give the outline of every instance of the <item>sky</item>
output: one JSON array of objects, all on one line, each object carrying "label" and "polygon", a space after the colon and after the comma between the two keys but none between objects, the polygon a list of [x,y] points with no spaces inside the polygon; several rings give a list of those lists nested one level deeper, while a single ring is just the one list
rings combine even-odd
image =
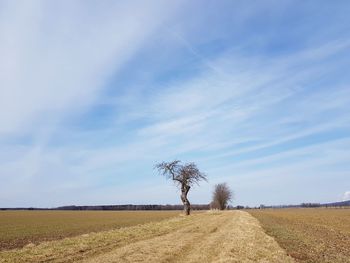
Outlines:
[{"label": "sky", "polygon": [[137,204],[180,204],[179,192],[174,183],[159,175],[153,166],[158,162],[179,159],[184,163],[195,162],[200,170],[207,174],[209,181],[192,188],[188,196],[192,203],[210,203],[214,185],[226,181],[235,195],[232,205],[295,204],[306,202],[330,202],[350,199],[350,1],[330,1],[278,1],[169,1],[0,1],[0,207],[54,207],[64,205]]}]

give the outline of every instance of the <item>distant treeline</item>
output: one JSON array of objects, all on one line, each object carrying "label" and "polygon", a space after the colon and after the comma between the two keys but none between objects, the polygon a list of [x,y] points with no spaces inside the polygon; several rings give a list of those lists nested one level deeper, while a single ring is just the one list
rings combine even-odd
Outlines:
[{"label": "distant treeline", "polygon": [[[130,211],[137,210],[183,210],[183,205],[136,205],[128,204],[126,205],[112,205],[90,206],[66,206],[55,208],[55,210],[97,210],[116,211],[122,211],[126,210]],[[205,204],[195,204],[190,206],[193,208],[191,209],[196,210],[207,210],[209,209],[209,205]]]},{"label": "distant treeline", "polygon": [[[85,210],[100,211],[98,210],[107,211],[125,211],[148,210],[183,210],[183,205],[159,205],[155,204],[151,205],[137,205],[128,204],[124,205],[106,205],[84,206],[77,206],[73,205],[54,208],[32,208],[34,207],[26,208],[0,208],[0,210],[73,210]],[[323,204],[319,203],[304,203],[297,205],[275,205],[269,206],[265,205],[261,205],[257,207],[253,207],[238,205],[234,207],[232,206],[228,206],[228,209],[254,209],[277,208],[308,208],[323,207],[327,208],[338,207],[350,207],[350,200],[347,201],[337,202]],[[193,204],[191,206],[193,210],[209,210],[211,205],[207,204]]]},{"label": "distant treeline", "polygon": [[237,206],[236,209],[248,209],[252,208],[257,209],[276,208],[314,208],[321,207],[325,208],[340,207],[346,207],[350,206],[350,200],[346,201],[336,202],[331,203],[327,203],[323,204],[319,203],[302,203],[298,205],[274,205],[270,206],[264,205],[263,204],[258,207]]},{"label": "distant treeline", "polygon": [[[65,206],[54,208],[0,208],[0,210],[68,210],[73,211],[77,210],[82,211],[87,210],[98,211],[102,210],[103,211],[125,211],[148,210],[183,210],[183,205],[137,205],[127,204],[125,205],[107,205],[85,206],[77,206],[73,205],[69,206]],[[206,210],[210,209],[209,204],[195,204],[191,206],[193,210]]]}]

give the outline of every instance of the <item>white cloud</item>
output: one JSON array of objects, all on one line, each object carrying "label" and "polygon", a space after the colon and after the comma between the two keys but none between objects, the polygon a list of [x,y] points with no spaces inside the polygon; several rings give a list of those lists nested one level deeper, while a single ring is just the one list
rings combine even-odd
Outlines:
[{"label": "white cloud", "polygon": [[346,191],[343,196],[343,201],[347,201],[350,200],[350,191]]},{"label": "white cloud", "polygon": [[114,2],[96,7],[84,2],[52,2],[38,1],[34,3],[23,3],[13,2],[3,3],[4,9],[0,19],[0,28],[2,33],[0,37],[0,83],[0,134],[9,134],[22,133],[28,129],[36,129],[36,125],[42,125],[46,122],[54,123],[65,114],[70,114],[74,110],[80,110],[95,100],[111,74],[116,72],[163,22],[175,6],[153,2],[133,4],[120,4]]}]

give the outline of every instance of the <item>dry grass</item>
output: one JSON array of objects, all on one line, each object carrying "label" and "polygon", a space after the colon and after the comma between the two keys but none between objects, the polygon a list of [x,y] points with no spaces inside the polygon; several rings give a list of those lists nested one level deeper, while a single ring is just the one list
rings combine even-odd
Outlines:
[{"label": "dry grass", "polygon": [[65,238],[87,233],[107,230],[167,219],[171,217],[176,216],[181,212],[177,211],[0,211],[0,250],[22,247],[30,243],[36,244],[40,242]]},{"label": "dry grass", "polygon": [[320,209],[281,209],[253,210],[249,212],[260,221],[267,234],[273,236],[287,253],[296,259],[301,262],[350,262],[350,209]]},{"label": "dry grass", "polygon": [[129,227],[70,238],[62,240],[43,243],[37,246],[0,252],[0,262],[71,262],[75,261],[94,262],[293,262],[278,245],[273,238],[265,234],[258,221],[247,213],[240,211],[231,211],[227,212],[194,214],[189,217],[180,216],[160,222],[155,222],[137,226]]}]

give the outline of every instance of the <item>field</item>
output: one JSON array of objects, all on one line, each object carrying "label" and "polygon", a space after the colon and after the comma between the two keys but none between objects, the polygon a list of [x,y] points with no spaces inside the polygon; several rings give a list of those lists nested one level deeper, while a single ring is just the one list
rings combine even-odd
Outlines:
[{"label": "field", "polygon": [[242,211],[207,212],[195,213],[188,217],[180,215],[181,211],[142,211],[138,212],[72,211],[0,211],[0,238],[2,246],[0,253],[0,263],[17,262],[124,262],[296,262],[350,262],[350,209],[320,209],[270,209]]},{"label": "field", "polygon": [[151,222],[163,220],[178,215],[181,211],[0,211],[0,250],[22,247],[30,243],[38,243],[44,241],[55,240],[87,233],[101,231]]},{"label": "field", "polygon": [[326,209],[319,208],[315,209],[281,209],[251,210],[250,213],[259,220],[268,235],[271,235],[289,254],[300,262],[350,262],[350,209]]},{"label": "field", "polygon": [[29,246],[19,249],[6,250],[0,251],[0,263],[15,262],[87,262],[91,263],[102,262],[234,262],[295,262],[292,258],[287,256],[274,239],[264,233],[257,219],[243,211],[226,211],[224,212],[205,212],[192,215],[188,217],[180,216],[157,222],[151,222],[146,224],[87,234],[54,241],[44,242],[38,245]]}]

